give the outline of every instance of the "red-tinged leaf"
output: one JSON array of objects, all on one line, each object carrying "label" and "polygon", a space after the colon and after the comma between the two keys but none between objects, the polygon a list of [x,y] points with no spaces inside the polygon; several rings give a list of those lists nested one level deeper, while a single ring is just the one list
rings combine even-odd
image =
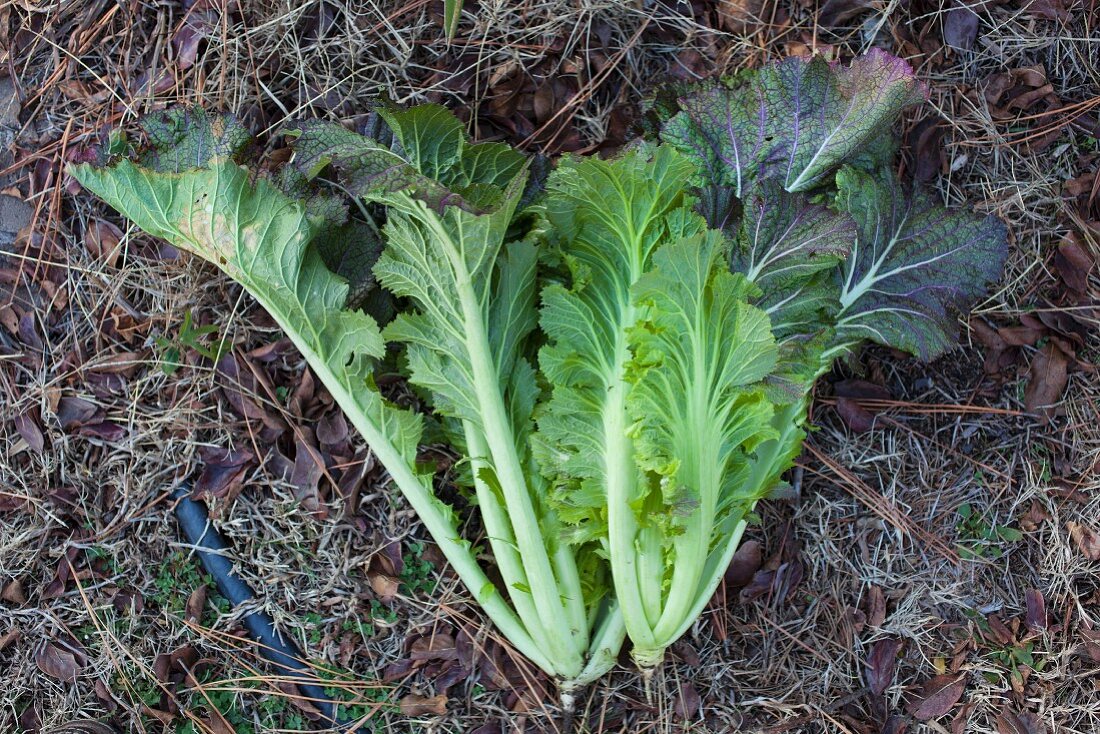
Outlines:
[{"label": "red-tinged leaf", "polygon": [[680,686],[679,693],[674,702],[673,709],[673,715],[676,720],[687,722],[695,719],[699,712],[702,703],[700,695],[694,686],[690,681],[685,681]]},{"label": "red-tinged leaf", "polygon": [[0,651],[2,651],[9,646],[15,643],[21,636],[21,630],[18,628],[12,628],[0,635]]},{"label": "red-tinged leaf", "polygon": [[1068,379],[1069,356],[1058,347],[1054,342],[1050,341],[1033,357],[1030,374],[1030,381],[1025,391],[1024,400],[1025,407],[1029,413],[1041,414],[1046,422],[1056,413],[1056,406],[1062,395]]},{"label": "red-tinged leaf", "polygon": [[816,19],[818,26],[831,29],[845,24],[874,6],[871,0],[826,0],[817,14]]},{"label": "red-tinged leaf", "polygon": [[1083,555],[1090,561],[1100,561],[1100,535],[1093,529],[1086,525],[1071,521],[1066,523],[1066,526],[1070,536]]},{"label": "red-tinged leaf", "polygon": [[141,710],[142,715],[148,716],[159,721],[166,727],[171,724],[175,716],[173,713],[154,708],[143,704]]},{"label": "red-tinged leaf", "polygon": [[64,682],[75,683],[78,675],[83,669],[87,659],[77,645],[63,645],[59,642],[51,641],[41,646],[35,655],[35,661],[38,668],[43,672],[52,677]]},{"label": "red-tinged leaf", "polygon": [[156,655],[153,665],[153,672],[159,682],[165,684],[181,682],[186,677],[188,670],[192,669],[200,658],[196,649],[191,645],[183,645],[169,653]]},{"label": "red-tinged leaf", "polygon": [[221,712],[214,708],[209,708],[210,715],[201,719],[201,723],[200,730],[207,734],[237,734],[236,730],[228,721]]},{"label": "red-tinged leaf", "polygon": [[448,634],[434,634],[417,638],[410,647],[410,658],[415,661],[444,660],[456,660],[458,656],[454,638]]},{"label": "red-tinged leaf", "polygon": [[399,590],[400,582],[398,578],[386,574],[378,573],[368,575],[371,588],[380,600],[384,602],[389,602],[395,597]]},{"label": "red-tinged leaf", "polygon": [[103,421],[98,423],[82,425],[78,430],[78,435],[90,438],[95,438],[108,443],[116,443],[126,436],[127,432],[126,428],[118,424],[111,421]]},{"label": "red-tinged leaf", "polygon": [[987,622],[994,640],[1000,645],[1005,646],[1012,644],[1014,641],[1014,636],[997,614],[987,616]]},{"label": "red-tinged leaf", "polygon": [[870,381],[857,379],[845,379],[833,384],[833,394],[838,397],[844,397],[859,400],[877,400],[886,401],[894,399],[891,393],[885,386]]},{"label": "red-tinged leaf", "polygon": [[101,415],[99,407],[90,401],[82,398],[69,396],[60,398],[57,409],[57,415],[62,429],[68,430],[96,420],[97,415]]},{"label": "red-tinged leaf", "polygon": [[391,663],[384,668],[382,676],[382,682],[387,683],[398,681],[403,679],[414,671],[414,664],[411,659],[405,658]]},{"label": "red-tinged leaf", "polygon": [[400,700],[399,705],[402,715],[409,717],[434,716],[444,716],[447,712],[446,706],[448,699],[447,695],[439,695],[428,697],[416,694],[409,694]]},{"label": "red-tinged leaf", "polygon": [[316,447],[311,444],[312,432],[298,431],[295,437],[295,456],[290,481],[296,497],[304,509],[318,519],[325,519],[329,512],[323,503],[318,484],[324,475],[325,466],[324,461]]},{"label": "red-tinged leaf", "polygon": [[965,675],[938,675],[925,683],[921,691],[916,695],[907,708],[908,712],[915,718],[921,721],[930,721],[946,714],[956,705],[963,695],[966,685]]},{"label": "red-tinged leaf", "polygon": [[1026,615],[1026,624],[1029,629],[1035,632],[1039,632],[1047,628],[1047,615],[1044,598],[1041,592],[1036,589],[1028,589],[1025,591]]},{"label": "red-tinged leaf", "polygon": [[750,29],[759,25],[764,21],[764,0],[718,0],[717,5],[718,22],[722,29],[737,34],[744,33]]},{"label": "red-tinged leaf", "polygon": [[732,590],[746,586],[751,582],[754,575],[762,566],[762,546],[757,540],[749,540],[742,543],[733,556],[724,578],[727,587]]},{"label": "red-tinged leaf", "polygon": [[104,705],[108,712],[115,712],[119,707],[119,702],[110,691],[102,678],[97,678],[94,684],[94,691],[97,697]]},{"label": "red-tinged leaf", "polygon": [[13,421],[16,430],[26,443],[29,448],[36,454],[41,454],[44,449],[44,437],[33,412],[29,411],[16,416]]},{"label": "red-tinged leaf", "polygon": [[909,728],[909,724],[910,720],[898,715],[892,715],[886,722],[880,734],[906,734]]},{"label": "red-tinged leaf", "polygon": [[218,16],[211,10],[199,10],[192,8],[170,41],[176,54],[176,61],[181,69],[187,69],[195,64],[198,54],[200,43],[207,38],[214,27],[214,21]]},{"label": "red-tinged leaf", "polygon": [[961,706],[953,718],[950,725],[950,734],[964,734],[970,722],[971,717],[971,713],[977,704],[974,700]]},{"label": "red-tinged leaf", "polygon": [[867,659],[867,667],[866,682],[869,689],[875,696],[882,695],[893,682],[895,674],[898,652],[902,644],[901,640],[890,638],[886,638],[876,641]]},{"label": "red-tinged leaf", "polygon": [[1047,734],[1047,728],[1035,715],[1029,712],[1015,712],[1007,706],[996,716],[994,722],[997,728],[997,734]]},{"label": "red-tinged leaf", "polygon": [[1075,10],[1079,9],[1080,0],[1031,0],[1027,6],[1027,12],[1034,17],[1049,20],[1067,22],[1072,19],[1071,7]]}]

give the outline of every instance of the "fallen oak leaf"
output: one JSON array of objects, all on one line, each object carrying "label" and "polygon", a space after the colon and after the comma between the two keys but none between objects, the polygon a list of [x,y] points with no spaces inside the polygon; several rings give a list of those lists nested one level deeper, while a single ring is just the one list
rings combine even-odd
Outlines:
[{"label": "fallen oak leaf", "polygon": [[917,697],[911,701],[907,709],[912,716],[920,721],[929,721],[942,716],[949,712],[959,701],[966,688],[965,675],[954,676],[945,674],[936,676],[925,683]]}]

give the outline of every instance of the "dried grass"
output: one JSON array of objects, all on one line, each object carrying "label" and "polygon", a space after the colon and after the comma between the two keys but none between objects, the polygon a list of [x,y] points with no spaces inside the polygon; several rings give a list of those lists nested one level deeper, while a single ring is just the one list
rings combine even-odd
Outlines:
[{"label": "dried grass", "polygon": [[[583,149],[598,147],[614,126],[613,111],[669,74],[691,75],[698,59],[727,72],[813,45],[858,51],[875,42],[894,48],[899,37],[940,19],[882,2],[832,31],[816,27],[814,3],[767,6],[742,35],[716,33],[671,5],[600,0],[487,0],[466,14],[455,45],[440,41],[436,4],[308,0],[302,3],[242,2],[241,21],[219,23],[191,67],[182,68],[171,39],[186,15],[177,5],[127,6],[99,2],[6,7],[8,24],[31,32],[7,59],[25,95],[17,185],[30,194],[43,245],[18,241],[6,257],[34,275],[60,267],[65,301],[42,311],[37,323],[45,345],[36,366],[0,355],[0,499],[24,498],[24,509],[2,515],[0,582],[19,579],[29,602],[0,602],[0,636],[15,628],[22,636],[0,652],[0,731],[17,731],[17,716],[30,705],[46,726],[109,713],[93,685],[104,682],[131,731],[159,731],[161,725],[139,715],[143,696],[160,696],[152,661],[186,643],[216,662],[215,678],[181,698],[199,732],[210,728],[196,718],[208,696],[227,691],[235,708],[257,723],[265,703],[282,694],[251,648],[229,635],[241,612],[209,612],[200,627],[186,624],[180,612],[116,610],[117,592],[156,595],[162,560],[181,547],[164,492],[195,469],[199,447],[247,445],[256,438],[220,395],[224,379],[200,363],[165,377],[149,336],[176,328],[186,310],[213,322],[242,351],[277,338],[268,321],[227,281],[196,261],[165,262],[150,257],[147,237],[129,231],[114,268],[84,247],[86,225],[106,213],[85,196],[65,196],[56,163],[74,146],[151,108],[182,100],[237,111],[255,128],[271,130],[299,115],[351,118],[383,92],[399,102],[440,101],[460,108],[484,135],[504,134],[484,117],[509,74],[572,75],[583,94],[540,132],[520,131],[513,141],[553,151],[573,130]],[[1071,376],[1062,418],[1048,427],[1020,414],[1022,384],[1011,382],[991,394],[980,391],[981,357],[970,348],[928,367],[872,350],[861,362],[907,404],[887,409],[871,432],[853,437],[825,400],[816,407],[815,449],[851,474],[849,478],[808,456],[800,503],[767,505],[754,535],[771,552],[796,546],[805,576],[790,598],[712,605],[659,675],[650,705],[634,671],[621,669],[585,692],[574,731],[703,731],[876,732],[871,711],[860,697],[871,645],[888,636],[906,642],[895,683],[886,691],[888,709],[901,714],[907,696],[975,632],[967,609],[1013,618],[1024,613],[1024,589],[1041,590],[1055,623],[1036,643],[1048,665],[1034,676],[1025,702],[1052,731],[1100,732],[1095,669],[1078,653],[1080,625],[1099,626],[1100,575],[1069,540],[1065,523],[1100,517],[1095,468],[1100,460],[1099,389],[1086,373]],[[1083,136],[1074,128],[1050,148],[1036,153],[992,120],[980,89],[990,73],[1040,62],[1063,100],[1086,100],[1097,92],[1098,45],[1087,18],[1064,27],[991,3],[975,50],[913,60],[930,86],[930,103],[914,115],[941,117],[949,171],[934,182],[946,201],[996,213],[1009,223],[1015,243],[1005,284],[979,308],[981,315],[1006,323],[1027,310],[1050,281],[1051,244],[1069,227],[1060,186],[1074,176]],[[321,666],[353,672],[362,693],[385,665],[404,656],[408,636],[462,623],[484,645],[493,633],[446,574],[434,594],[398,599],[393,623],[379,623],[354,656],[341,659],[342,626],[372,619],[369,561],[389,539],[424,537],[416,520],[388,488],[376,483],[359,498],[360,523],[312,518],[289,487],[257,469],[219,524],[236,549],[244,578],[265,593],[260,602]],[[411,724],[389,706],[371,715],[377,730],[469,731],[495,721],[506,730],[561,731],[561,721],[549,700],[520,715],[509,710],[507,695],[462,682],[453,688],[446,718]],[[987,522],[1013,526],[1034,501],[1051,517],[1000,557],[957,562],[920,536],[955,550],[957,507],[965,501]],[[983,649],[972,649],[960,665],[968,680],[966,732],[995,732],[993,718],[1009,701],[1005,670]],[[114,442],[61,431],[55,414],[58,395],[87,397],[127,431]],[[37,669],[35,652],[66,633],[82,641],[89,657],[75,684],[61,683]],[[42,597],[69,547],[92,549],[111,563],[54,599]],[[122,386],[92,391],[87,376],[119,352],[135,352]],[[40,454],[22,447],[12,419],[30,411],[40,416],[47,447]],[[677,698],[689,682],[704,700],[703,713],[685,723],[674,716]],[[150,328],[129,341],[104,325],[139,314]],[[874,586],[888,602],[881,625],[860,624]],[[1080,477],[1086,503],[1057,494],[1057,477]],[[430,692],[430,681],[414,677],[393,690]],[[971,413],[924,410],[910,405],[973,405]],[[323,33],[308,31],[326,11],[333,21]],[[11,351],[17,344],[0,328],[0,346]],[[909,731],[945,731],[948,720]]]}]

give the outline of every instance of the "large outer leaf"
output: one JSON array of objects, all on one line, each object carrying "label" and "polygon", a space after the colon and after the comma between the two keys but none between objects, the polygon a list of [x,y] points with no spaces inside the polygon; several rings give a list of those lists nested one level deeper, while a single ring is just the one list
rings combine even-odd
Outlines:
[{"label": "large outer leaf", "polygon": [[[819,57],[808,60],[793,57],[763,68],[731,89],[715,82],[679,100],[682,111],[666,123],[661,136],[690,156],[701,168],[705,187],[712,189],[709,196],[720,198],[721,189],[729,189],[734,196],[741,197],[755,180],[775,176],[788,191],[806,190],[825,180],[830,173],[888,131],[901,109],[922,99],[922,90],[907,63],[876,49],[854,60],[849,68],[829,63]],[[714,216],[723,216],[723,205],[713,205]],[[711,219],[711,225],[720,226],[724,221]]]},{"label": "large outer leaf", "polygon": [[535,641],[480,568],[467,542],[461,539],[452,509],[433,495],[430,476],[421,476],[415,465],[422,424],[418,415],[387,404],[371,381],[371,360],[382,355],[384,346],[378,327],[368,315],[343,309],[348,285],[326,268],[315,248],[311,247],[312,225],[303,204],[291,199],[263,179],[253,183],[248,172],[231,161],[211,159],[208,167],[177,174],[163,174],[123,161],[107,170],[78,165],[71,170],[79,181],[149,233],[210,260],[243,285],[260,302],[294,342],[401,489],[471,593],[510,640],[548,672],[559,672],[545,653],[546,646]]},{"label": "large outer leaf", "polygon": [[969,308],[1000,275],[1007,255],[1006,228],[998,218],[943,208],[922,192],[907,196],[891,172],[882,170],[873,174],[846,167],[837,174],[837,207],[849,213],[858,225],[858,238],[843,273],[838,338],[843,342],[856,342],[868,338],[884,345],[908,351],[928,361],[957,343],[957,314]]}]

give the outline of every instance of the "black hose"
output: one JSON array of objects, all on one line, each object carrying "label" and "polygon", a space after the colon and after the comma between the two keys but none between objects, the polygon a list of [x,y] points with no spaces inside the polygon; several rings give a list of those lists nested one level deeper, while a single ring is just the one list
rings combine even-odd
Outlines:
[{"label": "black hose", "polygon": [[[193,546],[204,568],[213,577],[219,591],[234,608],[253,599],[256,593],[232,570],[232,561],[223,553],[229,546],[210,521],[204,504],[190,499],[190,487],[185,484],[172,491],[171,497],[176,500],[175,515],[189,544]],[[259,654],[273,665],[278,675],[288,677],[320,712],[328,724],[346,728],[354,727],[354,723],[336,713],[338,702],[332,700],[321,686],[308,682],[318,680],[296,645],[278,631],[273,618],[265,612],[257,610],[246,613],[241,619],[251,639],[258,644]]]}]

